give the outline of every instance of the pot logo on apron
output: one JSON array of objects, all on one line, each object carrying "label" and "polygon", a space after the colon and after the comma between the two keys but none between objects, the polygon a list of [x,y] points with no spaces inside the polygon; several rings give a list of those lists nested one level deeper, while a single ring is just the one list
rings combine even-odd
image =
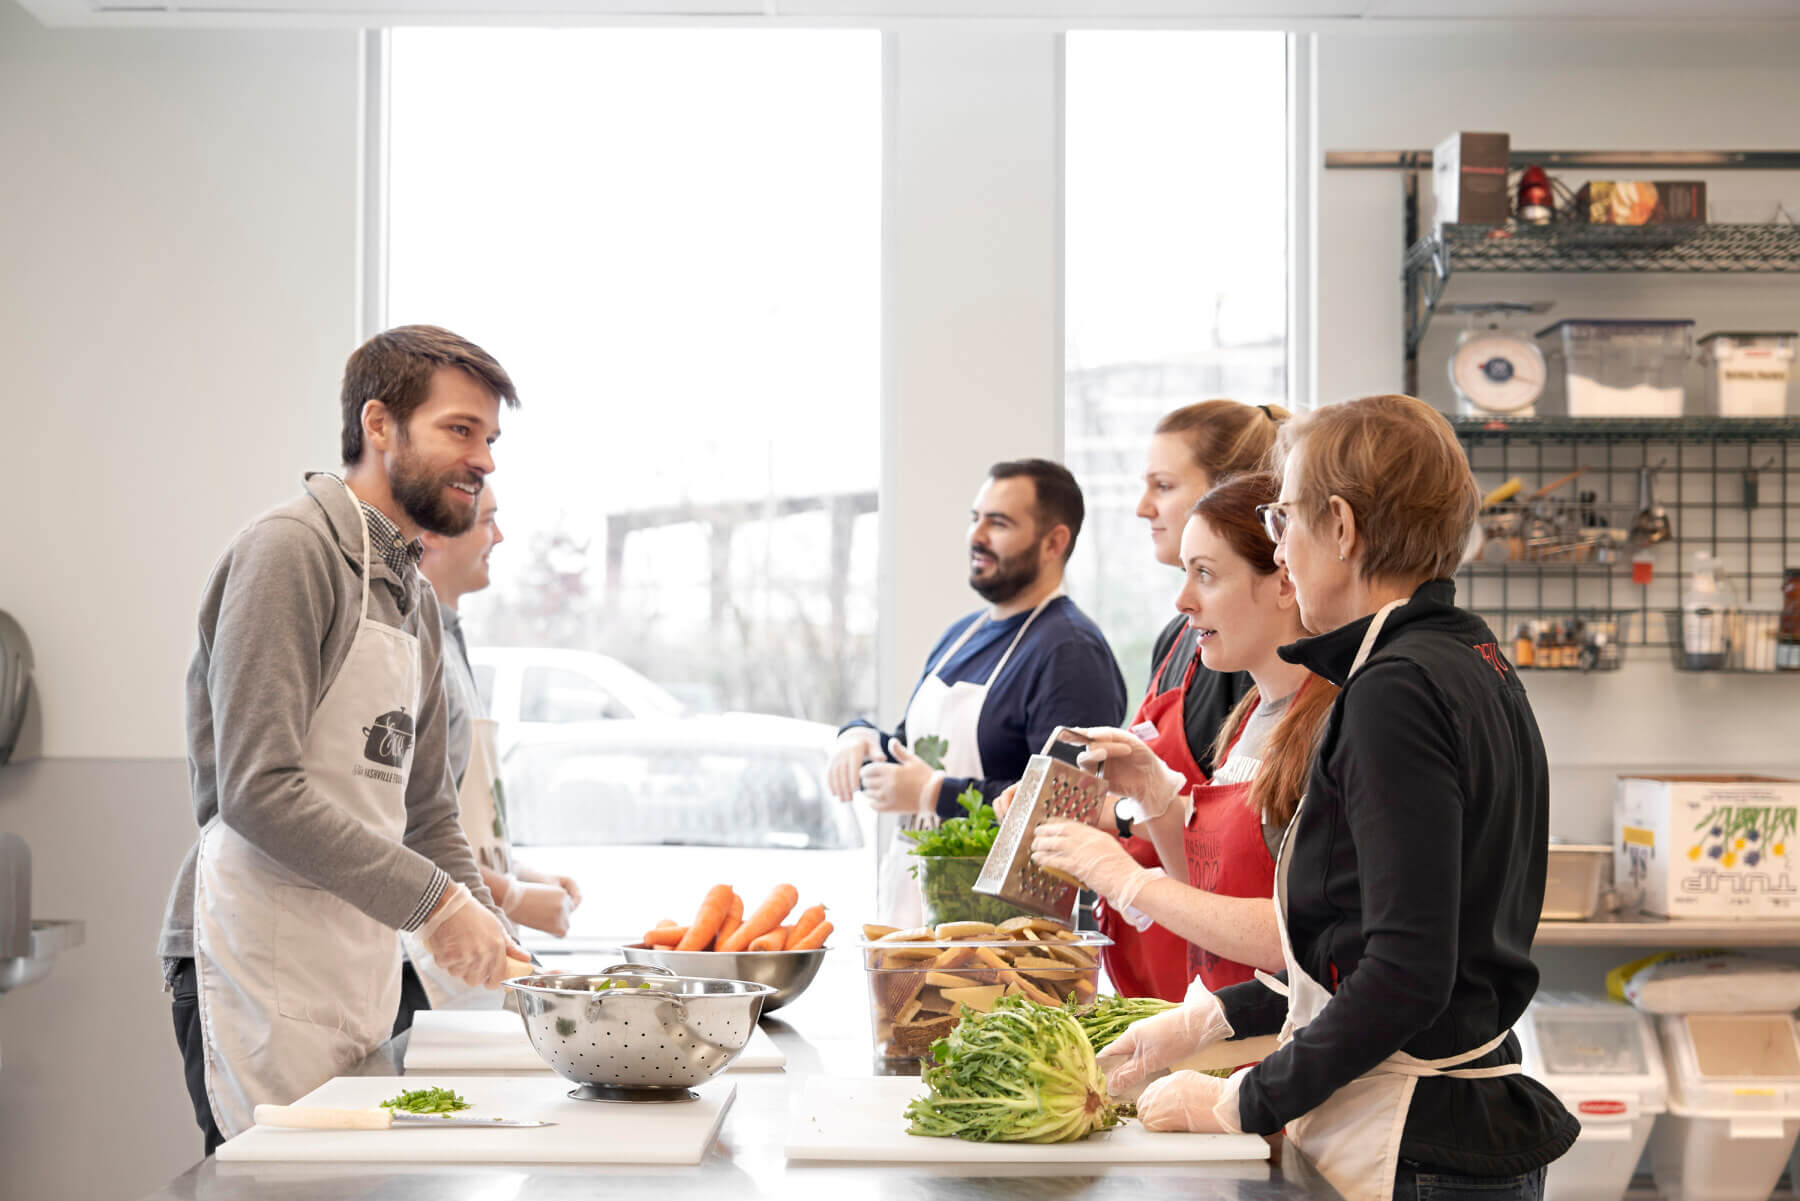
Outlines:
[{"label": "pot logo on apron", "polygon": [[377,718],[373,724],[362,728],[365,739],[364,757],[372,762],[394,768],[402,767],[413,742],[415,725],[413,719],[403,708],[388,711]]}]

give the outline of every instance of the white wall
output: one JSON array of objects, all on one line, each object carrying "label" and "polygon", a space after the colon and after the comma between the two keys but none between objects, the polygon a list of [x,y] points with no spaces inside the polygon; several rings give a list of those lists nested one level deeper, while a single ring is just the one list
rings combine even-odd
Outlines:
[{"label": "white wall", "polygon": [[[1495,32],[1434,35],[1324,35],[1318,42],[1318,132],[1322,150],[1429,148],[1455,129],[1506,130],[1520,149],[1793,149],[1800,110],[1800,32],[1739,30],[1728,34]],[[1800,697],[1789,678],[1676,674],[1660,651],[1636,651],[1619,673],[1573,676],[1533,673],[1527,680],[1552,766],[1552,833],[1577,840],[1611,840],[1611,780],[1619,770],[1738,769],[1800,773],[1800,751],[1793,738]],[[1398,173],[1333,170],[1319,176],[1317,282],[1320,401],[1401,389],[1401,185]],[[1562,317],[1652,316],[1691,317],[1707,328],[1800,328],[1800,277],[1474,275],[1453,279],[1445,300],[1554,299],[1557,307],[1531,330]],[[1800,173],[1706,172],[1714,220],[1770,221],[1778,200],[1800,211]],[[1549,986],[1598,988],[1605,970],[1635,956],[1626,948],[1543,955]],[[1421,351],[1421,396],[1452,408],[1444,367],[1462,319],[1440,316]],[[1430,222],[1429,178],[1423,182],[1425,221]]]},{"label": "white wall", "polygon": [[303,469],[335,464],[335,383],[346,351],[355,344],[359,41],[355,33],[300,34],[49,32],[6,0],[0,7],[0,309],[0,358],[6,362],[0,485],[0,606],[20,620],[34,644],[46,759],[0,769],[0,828],[24,834],[34,853],[34,912],[87,921],[87,940],[41,982],[0,999],[0,1195],[56,1201],[118,1201],[156,1188],[201,1157],[153,951],[167,889],[193,831],[185,770],[181,691],[200,588],[231,533],[257,512],[296,493]]}]

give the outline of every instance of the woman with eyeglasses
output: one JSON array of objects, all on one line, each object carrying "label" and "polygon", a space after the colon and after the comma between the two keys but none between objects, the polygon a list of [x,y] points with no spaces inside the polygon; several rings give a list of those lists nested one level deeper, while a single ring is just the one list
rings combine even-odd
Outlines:
[{"label": "woman with eyeglasses", "polygon": [[[1216,484],[1232,476],[1264,469],[1286,410],[1274,405],[1253,406],[1227,399],[1212,399],[1175,409],[1159,419],[1148,446],[1144,485],[1135,514],[1146,521],[1156,563],[1181,568],[1181,542],[1193,506]],[[1184,614],[1176,613],[1154,641],[1148,689],[1129,726],[1143,735],[1161,762],[1182,776],[1184,790],[1208,783],[1214,771],[1214,743],[1223,722],[1253,685],[1244,671],[1214,671],[1201,660],[1199,640]],[[1097,925],[1114,942],[1101,953],[1109,979],[1122,995],[1181,1000],[1190,982],[1189,945],[1183,937],[1141,915],[1131,919],[1104,896],[1097,908]],[[1132,825],[1147,815],[1133,802],[1127,802],[1120,813],[1104,820],[1137,865],[1150,870],[1162,862],[1155,845]],[[1179,830],[1169,847],[1174,860],[1181,863]],[[1250,843],[1246,825],[1241,842]]]},{"label": "woman with eyeglasses", "polygon": [[1132,1026],[1101,1057],[1114,1093],[1130,1093],[1156,1072],[1211,1042],[1281,1031],[1281,1048],[1228,1080],[1181,1071],[1149,1085],[1137,1107],[1150,1129],[1271,1133],[1285,1129],[1301,1160],[1350,1201],[1414,1198],[1541,1198],[1545,1165],[1569,1149],[1580,1128],[1546,1088],[1520,1074],[1518,1041],[1510,1032],[1538,986],[1530,949],[1542,904],[1547,856],[1547,762],[1528,698],[1495,636],[1477,616],[1455,607],[1452,577],[1479,500],[1465,456],[1445,418],[1417,399],[1389,394],[1326,407],[1283,428],[1280,499],[1262,509],[1311,637],[1283,650],[1283,658],[1341,685],[1277,864],[1275,900],[1285,971],[1204,997]]},{"label": "woman with eyeglasses", "polygon": [[1305,668],[1282,660],[1279,649],[1304,635],[1292,586],[1277,562],[1257,510],[1277,497],[1274,476],[1262,473],[1234,477],[1205,493],[1182,525],[1180,551],[1185,580],[1176,605],[1206,671],[1249,674],[1253,685],[1216,730],[1207,752],[1218,765],[1210,780],[1197,784],[1137,735],[1117,729],[1079,731],[1092,743],[1083,764],[1104,763],[1108,785],[1144,811],[1143,824],[1167,871],[1142,866],[1103,828],[1072,821],[1045,821],[1034,832],[1032,858],[1097,890],[1118,913],[1139,914],[1184,941],[1184,975],[1209,991],[1252,979],[1257,969],[1278,970],[1283,962],[1271,904],[1276,848],[1300,796],[1315,741],[1336,690]]}]

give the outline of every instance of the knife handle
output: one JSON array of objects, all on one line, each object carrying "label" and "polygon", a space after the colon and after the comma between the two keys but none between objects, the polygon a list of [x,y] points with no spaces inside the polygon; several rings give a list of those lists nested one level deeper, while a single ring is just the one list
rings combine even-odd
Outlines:
[{"label": "knife handle", "polygon": [[346,1130],[365,1129],[390,1129],[394,1117],[389,1109],[382,1108],[356,1109],[317,1107],[306,1107],[260,1104],[255,1107],[253,1115],[255,1124],[300,1128]]}]

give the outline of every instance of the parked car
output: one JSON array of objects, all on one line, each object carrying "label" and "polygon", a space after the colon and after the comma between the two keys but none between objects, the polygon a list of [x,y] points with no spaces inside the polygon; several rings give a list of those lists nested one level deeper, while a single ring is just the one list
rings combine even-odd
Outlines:
[{"label": "parked car", "polygon": [[840,803],[825,790],[823,774],[836,730],[828,725],[760,713],[691,714],[663,688],[616,660],[595,653],[548,648],[478,648],[470,654],[489,713],[500,722],[507,825],[521,858],[534,867],[577,878],[585,895],[565,941],[527,934],[534,949],[584,948],[634,940],[663,916],[684,923],[709,886],[732,883],[753,907],[776,882],[792,882],[808,902],[820,901],[857,921],[873,897],[873,818],[865,809]]}]

